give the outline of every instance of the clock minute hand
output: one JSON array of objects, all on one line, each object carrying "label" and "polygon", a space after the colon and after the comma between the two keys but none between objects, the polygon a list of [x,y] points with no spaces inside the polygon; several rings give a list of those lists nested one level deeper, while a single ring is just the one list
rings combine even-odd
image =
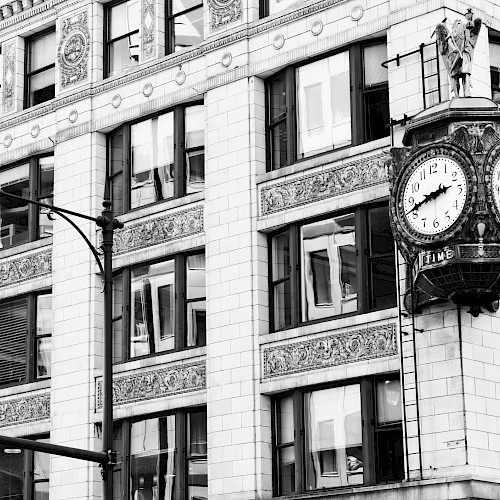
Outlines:
[{"label": "clock minute hand", "polygon": [[434,199],[435,199],[440,195],[447,192],[446,191],[452,186],[444,186],[440,184],[437,190],[431,192],[425,195],[423,200],[415,204],[413,208],[406,213],[409,214],[414,211],[417,210],[423,205]]}]

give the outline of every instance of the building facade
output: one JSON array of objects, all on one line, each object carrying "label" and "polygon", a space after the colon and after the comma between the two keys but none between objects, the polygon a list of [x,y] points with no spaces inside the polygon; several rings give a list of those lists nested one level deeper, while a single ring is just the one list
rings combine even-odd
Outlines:
[{"label": "building facade", "polygon": [[[498,498],[500,494],[500,320],[494,308],[475,317],[449,302],[426,300],[415,310],[406,263],[395,248],[390,226],[388,172],[391,146],[401,146],[406,123],[420,111],[451,98],[451,86],[436,49],[435,25],[463,18],[469,6],[483,22],[473,58],[472,96],[500,99],[500,8],[494,0],[464,2],[448,0],[225,0],[191,1],[135,0],[0,0],[0,190],[95,217],[100,214],[106,181],[110,184],[113,213],[125,226],[114,234],[113,360],[114,444],[118,459],[113,472],[114,498],[137,500],[250,500],[278,498],[455,499]],[[0,434],[101,451],[102,429],[103,296],[100,271],[82,236],[61,217],[23,201],[0,198]],[[100,467],[83,461],[1,446],[0,451],[0,500],[85,500],[102,498]],[[101,234],[91,221],[76,220],[79,230],[98,248]]]}]

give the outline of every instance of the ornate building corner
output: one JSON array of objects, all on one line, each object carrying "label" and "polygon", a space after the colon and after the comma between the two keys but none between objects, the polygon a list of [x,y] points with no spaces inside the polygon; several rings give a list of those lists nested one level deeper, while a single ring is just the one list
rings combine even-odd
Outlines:
[{"label": "ornate building corner", "polygon": [[260,190],[260,215],[266,215],[290,208],[315,202],[324,199],[385,182],[388,180],[386,163],[388,155],[382,154],[360,159],[355,161],[287,180],[283,182],[265,187]]},{"label": "ornate building corner", "polygon": [[51,274],[52,270],[52,248],[50,247],[32,253],[28,255],[19,256],[3,259],[0,263],[0,287],[6,286],[25,281],[29,279]]},{"label": "ornate building corner", "polygon": [[15,111],[15,97],[16,75],[15,67],[16,53],[16,44],[14,40],[3,44],[2,43],[3,64],[3,114]]},{"label": "ornate building corner", "polygon": [[[131,373],[114,377],[112,391],[114,405],[119,405],[154,399],[184,393],[206,389],[206,367],[204,361],[202,362],[170,366],[166,368]],[[103,404],[102,397],[102,379],[98,379],[96,393],[96,408],[101,409]]]},{"label": "ornate building corner", "polygon": [[0,403],[0,427],[5,427],[20,424],[24,424],[50,418],[50,396],[49,392],[45,392],[34,395],[32,394],[21,397],[17,397],[12,399],[3,399]]},{"label": "ornate building corner", "polygon": [[124,229],[115,231],[114,236],[113,254],[117,255],[166,242],[202,232],[204,227],[203,220],[203,206],[197,206],[189,209],[172,213],[155,218],[151,218],[132,224],[127,224]]},{"label": "ornate building corner", "polygon": [[306,341],[294,342],[288,344],[270,347],[263,349],[263,378],[268,378],[317,369],[370,359],[389,356],[397,353],[396,327],[394,323],[382,325],[349,331],[339,334],[335,334]]},{"label": "ornate building corner", "polygon": [[88,12],[86,10],[75,15],[64,18],[61,22],[61,36],[57,52],[57,58],[59,63],[60,77],[60,85],[63,89],[68,86],[82,82],[88,79],[88,64],[91,41],[91,37],[88,25]]},{"label": "ornate building corner", "polygon": [[210,15],[210,25],[212,30],[216,30],[221,28],[228,24],[238,21],[242,19],[242,0],[208,0]]},{"label": "ornate building corner", "polygon": [[156,26],[157,22],[156,17],[155,0],[142,0],[142,43],[142,62],[156,57],[157,52],[156,47]]}]

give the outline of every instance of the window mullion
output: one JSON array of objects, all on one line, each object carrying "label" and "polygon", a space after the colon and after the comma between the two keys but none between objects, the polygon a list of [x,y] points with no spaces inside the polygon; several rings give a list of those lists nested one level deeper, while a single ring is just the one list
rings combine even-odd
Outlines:
[{"label": "window mullion", "polygon": [[[32,200],[38,200],[39,185],[40,181],[39,177],[38,158],[31,157],[29,165],[29,198]],[[39,208],[37,205],[30,203],[28,207],[28,241],[36,241],[38,234],[38,212]]]},{"label": "window mullion", "polygon": [[27,345],[26,358],[27,362],[25,379],[27,383],[35,380],[36,348],[37,339],[36,334],[36,313],[37,297],[31,293],[27,298],[27,307],[28,329],[27,336],[28,336],[26,344]]},{"label": "window mullion", "polygon": [[376,484],[375,463],[376,465],[374,429],[374,418],[375,420],[373,400],[374,402],[373,385],[373,381],[369,379],[363,379],[361,382],[361,400],[362,426],[362,437],[364,472],[364,484],[369,485]]},{"label": "window mullion", "polygon": [[131,162],[131,140],[130,125],[123,126],[123,174],[122,178],[123,196],[123,208],[124,212],[129,211],[131,206],[131,169],[132,171]]},{"label": "window mullion", "polygon": [[289,232],[290,266],[290,282],[291,304],[291,326],[294,327],[300,323],[301,319],[301,310],[300,303],[301,299],[300,280],[300,254],[301,250],[300,248],[299,227],[296,225],[291,225]]},{"label": "window mullion", "polygon": [[294,67],[289,67],[286,71],[286,116],[287,142],[287,165],[291,165],[296,161],[297,141],[297,127],[296,104],[296,84],[295,80],[296,72]]},{"label": "window mullion", "polygon": [[185,108],[177,106],[174,110],[174,197],[180,197],[184,195],[186,190],[185,181],[185,156],[184,152],[185,148],[185,140],[184,136],[185,130],[184,124],[185,112]]},{"label": "window mullion", "polygon": [[183,350],[186,346],[185,317],[186,315],[186,274],[185,270],[186,264],[186,259],[184,255],[178,255],[175,260],[175,350]]},{"label": "window mullion", "polygon": [[24,484],[24,498],[28,500],[33,498],[34,490],[34,451],[30,450],[24,450],[24,476],[23,480]]},{"label": "window mullion", "polygon": [[362,83],[362,73],[363,71],[361,53],[361,47],[359,44],[351,46],[349,51],[350,69],[351,95],[351,116],[352,138],[352,144],[355,145],[362,143],[364,139],[364,127],[363,106]]},{"label": "window mullion", "polygon": [[121,452],[122,459],[121,474],[120,481],[122,490],[127,498],[131,487],[130,480],[131,474],[130,465],[131,459],[130,461],[131,448],[130,443],[131,425],[129,420],[125,420],[121,422],[122,430],[121,428],[122,436],[122,454]]},{"label": "window mullion", "polygon": [[122,284],[123,290],[122,295],[123,299],[122,310],[122,326],[123,330],[122,334],[123,348],[123,356],[122,361],[130,360],[131,324],[131,280],[130,278],[131,274],[129,269],[124,269],[122,275]]},{"label": "window mullion", "polygon": [[304,432],[303,405],[303,393],[298,390],[293,393],[294,434],[295,464],[295,493],[303,493],[305,489],[305,484],[304,455],[305,451],[304,442]]},{"label": "window mullion", "polygon": [[176,493],[175,498],[182,500],[186,498],[186,479],[187,475],[186,454],[187,439],[186,416],[185,412],[176,412],[175,416],[176,438],[175,470],[176,480]]}]

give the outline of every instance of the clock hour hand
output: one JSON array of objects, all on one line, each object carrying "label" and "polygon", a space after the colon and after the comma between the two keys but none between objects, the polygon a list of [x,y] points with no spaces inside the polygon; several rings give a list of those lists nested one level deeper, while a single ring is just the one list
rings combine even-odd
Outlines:
[{"label": "clock hour hand", "polygon": [[443,186],[441,183],[438,188],[438,189],[429,193],[424,196],[423,200],[415,204],[413,208],[406,213],[409,214],[417,210],[423,205],[434,199],[435,199],[440,195],[447,192],[446,191],[452,186]]}]

